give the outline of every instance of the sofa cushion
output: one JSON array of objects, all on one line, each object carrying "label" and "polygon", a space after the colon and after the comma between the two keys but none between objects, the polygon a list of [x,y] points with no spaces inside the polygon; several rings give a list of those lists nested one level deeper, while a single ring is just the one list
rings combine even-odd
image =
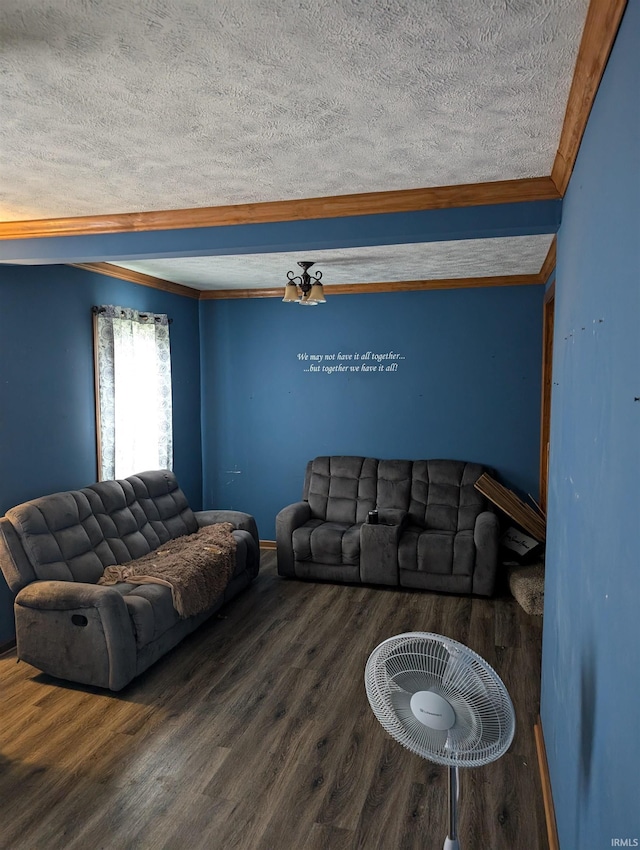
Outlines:
[{"label": "sofa cushion", "polygon": [[102,529],[85,494],[79,491],[69,491],[40,498],[12,508],[6,514],[19,536],[25,552],[39,580],[57,580],[96,583],[106,565],[112,565],[116,563],[113,553],[105,539]]},{"label": "sofa cushion", "polygon": [[376,507],[377,476],[377,467],[378,461],[374,459],[350,456],[335,456],[333,457],[318,457],[312,463],[308,489],[304,497],[308,500],[312,517],[332,522],[352,524],[364,522],[369,511]]},{"label": "sofa cushion", "polygon": [[294,530],[292,538],[294,554],[296,561],[310,561],[330,565],[346,565],[353,566],[359,564],[360,548],[360,524],[351,525],[347,523],[327,522],[317,519],[313,519]]},{"label": "sofa cushion", "polygon": [[382,511],[386,509],[408,511],[411,499],[412,478],[414,463],[408,460],[380,460],[378,464],[377,483],[377,508]]},{"label": "sofa cushion", "polygon": [[123,582],[113,586],[123,597],[134,628],[135,640],[138,647],[144,646],[159,637],[178,622],[180,618],[173,605],[171,591],[169,587],[157,584],[135,585]]},{"label": "sofa cushion", "polygon": [[125,480],[130,482],[136,497],[150,524],[162,543],[182,535],[195,533],[198,529],[198,523],[194,513],[189,506],[186,496],[179,486],[174,473],[166,470],[153,470],[139,475],[132,476]]},{"label": "sofa cushion", "polygon": [[414,461],[410,504],[409,509],[409,519],[412,524],[428,529],[434,529],[453,532],[473,529],[478,514],[484,510],[486,503],[484,497],[473,486],[484,470],[482,466],[477,464],[446,460]]},{"label": "sofa cushion", "polygon": [[472,531],[425,530],[416,526],[411,526],[406,529],[401,538],[398,550],[398,562],[401,570],[427,572],[432,574],[472,576],[475,564],[475,546]]},{"label": "sofa cushion", "polygon": [[196,519],[173,473],[161,470],[143,473],[144,479],[139,474],[120,481],[102,481],[84,489],[109,545],[118,564],[141,557],[171,539],[196,532],[199,528]]}]

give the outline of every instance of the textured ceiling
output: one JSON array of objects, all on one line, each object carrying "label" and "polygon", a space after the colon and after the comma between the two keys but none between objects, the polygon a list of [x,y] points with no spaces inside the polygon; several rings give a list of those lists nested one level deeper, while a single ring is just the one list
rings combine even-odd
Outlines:
[{"label": "textured ceiling", "polygon": [[244,0],[2,0],[0,7],[0,221],[192,207],[499,180],[549,174],[557,146],[588,0]]},{"label": "textured ceiling", "polygon": [[552,241],[552,234],[519,237],[393,245],[350,249],[337,249],[300,252],[153,260],[117,265],[202,290],[215,289],[273,288],[285,285],[287,270],[301,271],[296,264],[299,260],[313,260],[317,265],[311,270],[314,274],[320,269],[324,284],[346,284],[431,279],[477,277],[519,274],[536,274],[540,271]]}]

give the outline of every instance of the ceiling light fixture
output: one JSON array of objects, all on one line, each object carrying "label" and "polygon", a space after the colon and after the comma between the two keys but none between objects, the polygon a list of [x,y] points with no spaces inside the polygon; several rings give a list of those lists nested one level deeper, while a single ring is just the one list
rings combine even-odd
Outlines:
[{"label": "ceiling light fixture", "polygon": [[295,275],[293,271],[287,271],[288,282],[285,287],[285,291],[283,301],[303,305],[315,306],[326,302],[321,281],[322,276],[322,272],[319,270],[315,276],[309,275],[308,270],[315,263],[308,261],[301,261],[297,263],[303,270],[300,275]]}]

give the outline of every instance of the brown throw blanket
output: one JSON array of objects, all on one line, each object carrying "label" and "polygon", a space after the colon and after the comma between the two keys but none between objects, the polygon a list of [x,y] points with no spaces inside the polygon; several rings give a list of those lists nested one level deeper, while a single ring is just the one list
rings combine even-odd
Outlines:
[{"label": "brown throw blanket", "polygon": [[204,612],[212,606],[219,595],[226,587],[233,573],[235,565],[236,542],[231,533],[233,526],[229,521],[203,527],[198,532],[168,541],[155,551],[122,565],[107,567],[97,584],[112,585],[121,582],[136,584],[155,583],[170,587],[174,607],[182,619]]}]

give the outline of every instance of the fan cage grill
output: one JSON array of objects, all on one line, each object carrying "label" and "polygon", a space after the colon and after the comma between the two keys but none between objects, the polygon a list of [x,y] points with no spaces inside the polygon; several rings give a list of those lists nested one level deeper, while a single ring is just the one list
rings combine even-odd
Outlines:
[{"label": "fan cage grill", "polygon": [[[390,638],[379,645],[370,655],[365,670],[365,685],[371,708],[384,729],[403,746],[415,754],[439,764],[451,767],[469,767],[485,765],[497,759],[510,747],[515,731],[514,709],[508,693],[500,677],[487,662],[471,649],[452,639],[432,633],[410,632]],[[453,708],[456,718],[451,730],[433,730],[419,721],[410,708],[411,696],[418,691],[430,690],[445,698]]]}]

